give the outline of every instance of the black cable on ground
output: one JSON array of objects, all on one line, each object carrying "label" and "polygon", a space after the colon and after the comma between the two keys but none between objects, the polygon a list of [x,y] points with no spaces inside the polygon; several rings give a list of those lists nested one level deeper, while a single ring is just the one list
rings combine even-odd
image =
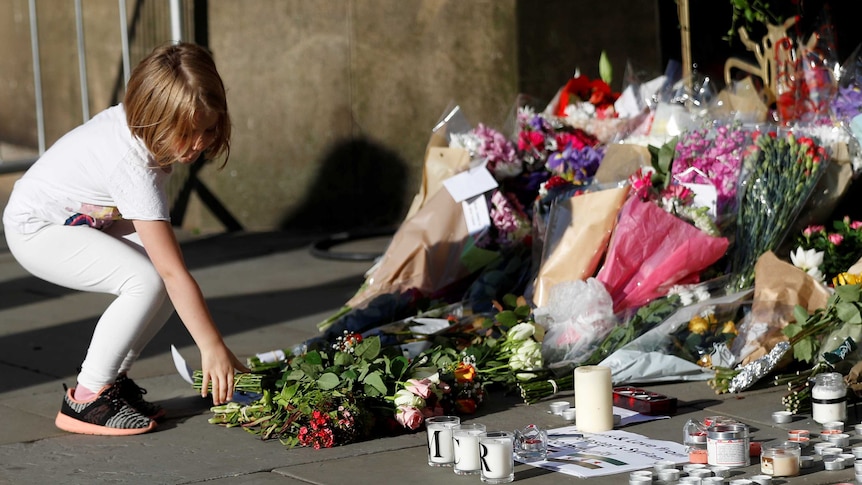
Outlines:
[{"label": "black cable on ground", "polygon": [[342,244],[366,239],[370,239],[393,235],[396,229],[388,228],[382,228],[364,231],[338,233],[313,242],[310,249],[311,254],[317,258],[330,260],[353,261],[375,261],[383,253],[373,252],[331,251],[332,248]]}]

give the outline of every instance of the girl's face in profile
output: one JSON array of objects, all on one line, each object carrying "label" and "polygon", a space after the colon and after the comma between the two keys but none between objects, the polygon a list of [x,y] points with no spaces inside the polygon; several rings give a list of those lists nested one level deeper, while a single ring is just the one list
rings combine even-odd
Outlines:
[{"label": "girl's face in profile", "polygon": [[193,126],[193,132],[190,138],[183,141],[182,146],[178,147],[176,160],[180,163],[187,164],[195,162],[201,154],[213,143],[216,133],[216,125],[219,119],[217,114],[209,111],[198,111],[195,115]]}]

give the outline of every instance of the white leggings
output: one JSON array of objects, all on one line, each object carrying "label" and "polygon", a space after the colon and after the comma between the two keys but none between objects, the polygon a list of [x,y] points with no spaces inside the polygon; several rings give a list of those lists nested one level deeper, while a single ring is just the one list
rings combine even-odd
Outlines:
[{"label": "white leggings", "polygon": [[113,294],[117,297],[104,312],[97,323],[84,361],[78,376],[78,384],[96,393],[105,385],[112,384],[121,373],[127,372],[146,345],[162,327],[174,311],[162,280],[147,256],[131,222],[121,221],[103,231],[84,226],[50,225],[32,234],[23,235],[6,228],[5,233],[9,249],[21,266],[35,276],[49,282],[75,290]]}]

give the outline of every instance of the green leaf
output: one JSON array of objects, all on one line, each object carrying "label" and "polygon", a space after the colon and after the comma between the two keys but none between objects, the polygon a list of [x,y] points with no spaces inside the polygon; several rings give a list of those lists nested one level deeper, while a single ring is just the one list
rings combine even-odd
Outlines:
[{"label": "green leaf", "polygon": [[814,354],[814,342],[809,338],[805,338],[796,343],[793,347],[793,353],[795,358],[800,361],[808,363],[812,361]]},{"label": "green leaf", "polygon": [[341,382],[340,378],[336,374],[332,373],[325,373],[318,378],[317,383],[319,388],[325,390],[329,390],[338,387]]},{"label": "green leaf", "polygon": [[375,336],[364,339],[364,340],[355,346],[355,353],[356,357],[370,361],[375,359],[379,355],[381,348],[380,338]]},{"label": "green leaf", "polygon": [[862,315],[857,305],[853,303],[841,301],[836,304],[836,314],[841,321],[851,324],[858,324],[862,323]]},{"label": "green leaf", "polygon": [[532,311],[529,305],[523,305],[515,308],[514,312],[517,317],[519,321],[527,319],[530,315]]},{"label": "green leaf", "polygon": [[783,330],[783,333],[789,338],[794,336],[801,332],[803,328],[800,323],[788,323]]},{"label": "green leaf", "polygon": [[853,285],[840,285],[835,288],[835,293],[842,301],[849,302],[858,302],[860,299],[860,289],[862,286],[855,284]]},{"label": "green leaf", "polygon": [[517,317],[513,311],[509,310],[505,310],[500,312],[496,316],[496,321],[505,327],[512,327],[518,323]]},{"label": "green leaf", "polygon": [[513,294],[507,294],[502,297],[502,302],[505,308],[516,308],[518,305],[517,296]]},{"label": "green leaf", "polygon": [[793,316],[797,323],[801,325],[805,323],[809,316],[808,312],[806,308],[800,305],[795,305],[793,312]]},{"label": "green leaf", "polygon": [[306,353],[304,357],[304,362],[310,365],[322,365],[323,360],[321,354],[317,351],[311,351]]},{"label": "green leaf", "polygon": [[395,380],[402,380],[406,371],[409,366],[409,362],[407,358],[403,356],[397,356],[392,359],[389,363],[389,371]]},{"label": "green leaf", "polygon": [[382,396],[387,394],[387,388],[381,376],[379,371],[375,371],[375,372],[368,374],[364,380],[365,388],[366,393],[372,396]]},{"label": "green leaf", "polygon": [[611,84],[613,71],[612,65],[608,57],[606,52],[603,50],[601,53],[599,61],[599,71],[600,77],[603,81],[609,85]]},{"label": "green leaf", "polygon": [[353,363],[353,356],[348,353],[344,352],[337,352],[333,358],[333,364],[336,366],[340,366],[344,367],[348,366]]}]

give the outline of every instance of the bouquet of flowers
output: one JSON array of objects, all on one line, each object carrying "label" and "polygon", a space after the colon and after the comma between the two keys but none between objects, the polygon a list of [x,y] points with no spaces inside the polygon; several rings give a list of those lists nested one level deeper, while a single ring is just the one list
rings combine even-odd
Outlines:
[{"label": "bouquet of flowers", "polygon": [[832,222],[832,230],[828,231],[824,225],[814,225],[806,227],[796,239],[796,249],[789,255],[795,266],[810,274],[820,281],[830,281],[838,275],[847,271],[862,255],[862,221],[853,221],[848,217]]},{"label": "bouquet of flowers", "polygon": [[790,229],[828,162],[826,151],[811,138],[797,136],[791,131],[781,134],[774,132],[755,132],[754,145],[748,148],[744,163],[739,205],[736,221],[736,235],[730,261],[731,272],[735,275],[732,285],[739,290],[753,286],[754,266],[758,258],[766,252],[776,250]]},{"label": "bouquet of flowers", "polygon": [[[699,281],[701,273],[723,257],[728,247],[728,239],[718,236],[714,225],[701,209],[690,209],[690,195],[682,187],[672,185],[662,191],[656,200],[650,176],[638,174],[633,178],[632,195],[622,208],[611,239],[605,263],[598,272],[597,279],[604,283],[613,299],[615,312],[638,307],[664,294],[674,285],[695,283]],[[691,218],[693,225],[675,213]]]}]

